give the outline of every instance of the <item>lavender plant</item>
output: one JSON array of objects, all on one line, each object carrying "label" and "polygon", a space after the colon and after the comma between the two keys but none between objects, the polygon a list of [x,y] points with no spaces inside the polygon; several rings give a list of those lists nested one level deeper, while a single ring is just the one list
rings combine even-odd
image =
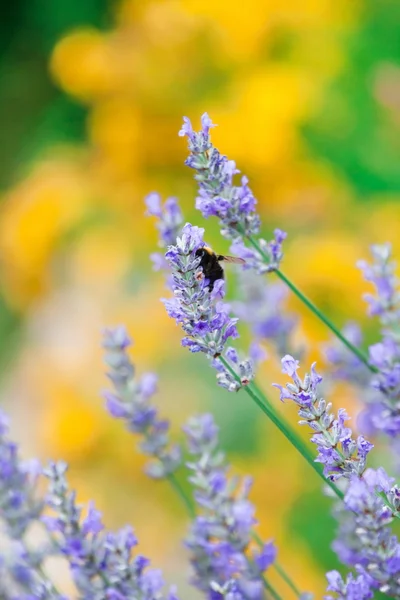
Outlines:
[{"label": "lavender plant", "polygon": [[260,218],[255,209],[257,203],[248,185],[248,177],[242,177],[241,186],[234,185],[233,176],[239,173],[234,162],[223,155],[211,144],[210,129],[215,126],[206,112],[201,117],[202,130],[194,132],[190,119],[186,117],[178,136],[187,137],[190,154],[184,163],[196,171],[195,178],[199,186],[198,196],[196,200],[196,206],[202,213],[204,217],[217,216],[220,222],[221,234],[232,241],[231,251],[246,260],[247,266],[254,269],[259,273],[274,272],[281,280],[331,331],[339,340],[373,372],[377,371],[362,351],[351,343],[343,334],[301,291],[279,268],[283,257],[282,245],[287,234],[278,228],[274,230],[275,238],[270,242],[258,237],[261,223]]},{"label": "lavender plant", "polygon": [[[163,300],[166,309],[169,316],[182,326],[185,336],[182,340],[182,345],[188,348],[192,353],[202,352],[206,354],[218,372],[217,378],[219,384],[231,391],[236,391],[242,386],[248,385],[254,376],[254,364],[250,359],[238,360],[237,355],[226,346],[229,339],[235,339],[239,336],[236,326],[238,319],[230,315],[230,306],[222,301],[224,297],[224,280],[217,280],[210,293],[208,282],[200,265],[201,260],[196,251],[205,246],[203,238],[204,229],[193,226],[188,223],[183,228],[181,236],[177,238],[175,245],[169,246],[165,256],[171,268],[173,298]],[[225,368],[226,361],[239,377],[237,379],[232,376],[230,371]]]},{"label": "lavender plant", "polygon": [[[163,204],[158,193],[153,192],[146,197],[145,201],[147,209],[146,215],[157,217],[157,227],[159,234],[159,247],[164,248],[175,243],[182,225],[183,220],[183,216],[177,199],[172,197],[168,198]],[[168,265],[166,261],[163,253],[157,252],[150,255],[153,265],[154,270],[167,269]]]},{"label": "lavender plant", "polygon": [[287,352],[292,343],[291,338],[298,320],[295,315],[289,313],[286,306],[287,290],[279,283],[273,284],[250,271],[246,270],[239,274],[239,289],[240,299],[232,303],[233,312],[244,322],[249,325],[253,336],[258,343],[269,342],[274,348],[279,356]]},{"label": "lavender plant", "polygon": [[86,517],[81,521],[81,508],[77,505],[75,492],[69,490],[65,475],[67,468],[65,462],[51,463],[43,472],[49,480],[49,492],[46,503],[53,511],[53,516],[44,516],[47,527],[54,533],[56,542],[61,553],[67,558],[75,584],[81,598],[86,600],[102,600],[106,598],[112,600],[160,600],[164,598],[171,600],[177,600],[176,590],[172,589],[165,597],[163,593],[164,582],[160,571],[148,568],[150,560],[140,555],[132,558],[132,549],[137,546],[138,541],[131,527],[125,527],[116,533],[106,532],[99,513],[92,502],[88,508]]},{"label": "lavender plant", "polygon": [[278,384],[274,384],[280,391],[280,397],[281,401],[288,399],[296,403],[299,408],[298,414],[301,418],[300,424],[309,426],[315,432],[310,441],[318,447],[318,456],[316,460],[324,465],[324,475],[333,481],[343,477],[350,478],[354,475],[361,476],[365,469],[367,456],[374,446],[362,436],[358,436],[357,440],[353,439],[351,429],[344,425],[349,418],[345,409],[340,408],[336,418],[331,412],[332,404],[325,401],[322,397],[318,397],[318,386],[322,381],[322,377],[316,373],[315,362],[311,368],[311,372],[306,374],[304,380],[300,379],[297,373],[300,363],[288,354],[282,360],[282,372],[292,378],[292,382],[288,383],[285,388]]},{"label": "lavender plant", "polygon": [[0,410],[0,522],[6,542],[2,545],[4,549],[4,554],[0,555],[0,564],[3,568],[2,583],[11,599],[20,593],[22,599],[24,595],[32,592],[35,598],[46,600],[59,600],[63,598],[57,591],[43,571],[43,566],[46,559],[53,551],[48,541],[33,549],[28,543],[27,538],[29,531],[41,518],[44,506],[44,500],[39,494],[37,488],[38,479],[41,471],[40,463],[36,460],[28,461],[21,460],[18,447],[9,437],[9,422],[5,413]]},{"label": "lavender plant", "polygon": [[395,264],[391,259],[391,248],[389,244],[379,246],[375,245],[371,249],[374,260],[372,266],[364,261],[359,261],[358,266],[363,272],[365,279],[373,283],[376,289],[376,295],[366,294],[365,298],[369,305],[369,312],[371,316],[378,316],[381,324],[382,340],[370,346],[369,350],[370,362],[378,370],[371,380],[371,388],[377,392],[369,400],[365,416],[376,431],[381,432],[392,438],[398,437],[400,433],[400,339],[399,335],[400,301],[400,293],[398,289],[398,282],[395,272]]},{"label": "lavender plant", "polygon": [[[400,516],[400,489],[383,467],[371,468],[366,463],[375,446],[362,435],[355,436],[347,424],[349,418],[344,407],[335,413],[319,392],[322,379],[313,366],[302,380],[298,374],[299,362],[288,353],[295,317],[283,313],[282,287],[260,285],[260,274],[273,271],[327,326],[345,346],[331,345],[327,351],[338,376],[358,381],[359,391],[369,388],[368,409],[372,432],[379,431],[396,440],[400,430],[399,396],[400,392],[400,297],[389,245],[373,247],[374,264],[360,263],[366,279],[376,285],[376,295],[367,297],[371,315],[380,316],[382,340],[369,348],[369,359],[360,349],[362,333],[352,326],[341,333],[280,270],[285,233],[278,228],[271,243],[259,237],[260,223],[255,200],[245,176],[235,185],[236,165],[216,149],[210,140],[211,120],[204,113],[201,132],[195,132],[186,117],[179,135],[188,137],[190,154],[186,164],[195,170],[199,189],[196,205],[205,217],[218,216],[222,235],[231,241],[231,251],[246,260],[245,269],[253,269],[254,287],[242,303],[233,303],[234,315],[225,300],[224,280],[209,281],[201,266],[201,249],[205,246],[203,229],[188,223],[181,229],[183,217],[176,198],[168,198],[164,204],[155,192],[146,197],[147,213],[157,218],[160,247],[167,251],[153,255],[154,268],[169,272],[168,284],[173,296],[163,300],[168,314],[184,329],[182,344],[192,352],[205,354],[216,371],[218,383],[229,391],[243,391],[257,404],[329,486],[328,493],[337,495],[333,510],[339,525],[333,547],[343,566],[351,570],[345,576],[335,570],[327,572],[327,599],[366,600],[383,596],[400,600],[400,544],[393,525]],[[110,416],[122,420],[130,431],[140,437],[139,449],[152,459],[145,471],[151,478],[167,480],[178,493],[190,516],[189,532],[185,540],[193,572],[192,583],[207,600],[284,600],[270,582],[270,570],[276,568],[297,600],[310,600],[311,596],[301,592],[277,561],[274,543],[262,541],[255,532],[255,508],[249,499],[252,479],[232,476],[224,454],[219,450],[218,429],[211,414],[191,417],[184,428],[190,457],[186,459],[180,445],[170,440],[168,421],[161,418],[152,400],[157,388],[157,377],[150,373],[138,377],[128,352],[131,342],[123,326],[104,330],[103,346],[112,390],[103,393]],[[6,541],[0,552],[0,597],[9,600],[67,600],[48,576],[47,558],[54,555],[68,563],[78,598],[85,600],[177,600],[175,586],[166,592],[161,572],[150,568],[148,559],[134,553],[138,541],[130,525],[117,532],[107,531],[93,501],[83,512],[66,480],[67,463],[51,462],[44,471],[37,461],[21,461],[17,445],[9,439],[7,418],[0,412],[0,521]],[[278,384],[281,399],[295,402],[302,424],[310,427],[317,457],[282,417],[255,381],[255,367],[262,356],[259,347],[252,345],[247,359],[240,359],[240,351],[229,344],[238,337],[238,315],[249,324],[256,339],[271,339],[282,357],[283,372],[292,379],[285,387]],[[33,547],[29,534],[32,527],[44,527],[46,541]],[[48,481],[48,493],[43,495],[38,482],[43,473]],[[185,472],[194,500],[180,480]],[[242,276],[246,292],[249,287],[246,271]]]},{"label": "lavender plant", "polygon": [[191,562],[195,570],[194,584],[200,589],[208,593],[211,600],[217,592],[223,597],[247,598],[257,600],[263,598],[264,584],[263,577],[268,568],[273,564],[277,550],[271,542],[264,544],[261,549],[254,549],[250,555],[248,550],[252,540],[252,529],[256,522],[254,516],[254,507],[248,499],[252,478],[247,478],[240,482],[237,478],[228,476],[228,466],[223,455],[218,449],[218,429],[210,413],[197,417],[191,418],[184,429],[188,438],[189,450],[194,458],[194,462],[189,462],[188,466],[192,473],[190,480],[193,486],[196,503],[200,510],[193,523],[186,543],[191,553]]},{"label": "lavender plant", "polygon": [[108,391],[104,392],[108,412],[114,417],[124,420],[128,429],[142,437],[140,444],[141,452],[154,458],[147,466],[147,473],[154,478],[170,477],[181,463],[181,450],[178,444],[169,445],[168,434],[169,425],[168,421],[158,417],[156,408],[149,402],[157,389],[157,377],[152,373],[146,373],[137,382],[133,364],[130,360],[127,351],[132,343],[124,327],[120,326],[113,329],[105,329],[103,336],[103,346],[106,350],[104,359],[109,369],[107,375],[113,385],[114,391]]},{"label": "lavender plant", "polygon": [[294,380],[285,387],[275,384],[280,390],[281,401],[290,399],[299,406],[300,425],[309,425],[315,433],[310,440],[317,445],[318,453],[316,460],[323,463],[325,475],[333,480],[344,478],[348,480],[344,501],[344,506],[336,507],[336,515],[340,524],[338,537],[333,546],[341,560],[358,570],[359,576],[355,579],[350,575],[345,583],[336,571],[328,574],[329,590],[337,592],[340,597],[348,598],[357,597],[357,592],[363,598],[373,597],[373,589],[378,589],[392,597],[398,597],[400,593],[400,545],[397,538],[392,532],[389,526],[395,516],[397,517],[400,504],[400,491],[397,485],[393,485],[394,480],[388,477],[383,468],[376,470],[366,468],[366,458],[374,446],[362,436],[354,439],[350,428],[344,426],[348,418],[345,410],[339,409],[337,419],[331,412],[331,405],[318,395],[318,386],[323,379],[316,373],[314,363],[310,372],[302,381],[297,374],[299,364],[292,356],[285,356],[282,360],[283,372]]},{"label": "lavender plant", "polygon": [[232,242],[231,251],[246,260],[247,265],[253,267],[260,273],[272,271],[277,269],[282,259],[282,245],[287,234],[279,229],[275,229],[275,238],[270,243],[263,239],[259,240],[259,249],[250,248],[244,245],[243,236],[258,235],[260,228],[260,219],[255,209],[257,202],[248,184],[248,177],[242,176],[240,186],[233,185],[233,177],[240,172],[236,167],[235,162],[223,155],[212,145],[210,137],[210,129],[215,126],[206,112],[201,117],[202,128],[200,132],[195,132],[189,119],[184,116],[184,123],[178,135],[188,137],[190,155],[184,164],[196,170],[195,178],[199,184],[199,194],[196,200],[196,208],[200,210],[204,217],[218,216],[221,226],[221,234]]}]

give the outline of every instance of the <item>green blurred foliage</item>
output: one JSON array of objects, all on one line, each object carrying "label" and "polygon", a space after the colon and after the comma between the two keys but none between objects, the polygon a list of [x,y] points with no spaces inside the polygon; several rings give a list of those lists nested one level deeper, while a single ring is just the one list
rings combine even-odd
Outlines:
[{"label": "green blurred foliage", "polygon": [[113,0],[16,0],[4,7],[0,25],[0,123],[2,134],[2,143],[0,149],[0,189],[5,189],[19,177],[24,166],[46,148],[55,143],[84,139],[86,109],[55,87],[48,74],[48,65],[49,55],[56,41],[65,33],[78,26],[91,25],[105,28],[110,25]]},{"label": "green blurred foliage", "polygon": [[399,39],[400,17],[400,3],[396,0],[366,0],[363,4],[360,24],[354,34],[343,40],[346,58],[345,67],[327,89],[325,98],[315,118],[303,127],[305,138],[315,156],[330,163],[339,174],[347,180],[357,193],[359,200],[366,201],[378,193],[400,192],[400,138],[391,118],[381,104],[377,101],[376,88],[380,71],[391,66],[400,66],[400,46]]}]

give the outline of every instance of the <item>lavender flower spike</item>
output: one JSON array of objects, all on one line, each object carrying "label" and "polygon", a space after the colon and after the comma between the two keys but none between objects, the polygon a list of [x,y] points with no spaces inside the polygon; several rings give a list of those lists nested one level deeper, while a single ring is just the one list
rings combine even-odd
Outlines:
[{"label": "lavender flower spike", "polygon": [[364,296],[369,305],[369,311],[371,315],[378,315],[381,321],[384,326],[398,325],[400,317],[400,298],[399,281],[395,274],[396,265],[391,259],[391,244],[371,245],[371,250],[374,260],[374,264],[369,264],[365,261],[359,261],[357,265],[362,271],[366,280],[372,282],[376,289],[376,295],[368,294]]},{"label": "lavender flower spike", "polygon": [[[130,527],[125,527],[116,533],[106,532],[99,513],[93,505],[89,505],[86,518],[81,519],[81,508],[76,504],[75,493],[70,491],[65,476],[67,464],[60,462],[50,464],[45,473],[49,480],[49,494],[47,502],[55,515],[46,518],[47,526],[53,530],[56,542],[68,561],[75,584],[83,600],[160,600],[165,597],[162,592],[164,584],[161,574],[158,570],[148,569],[149,560],[139,555],[132,558],[132,550],[139,542]],[[168,596],[168,600],[177,600],[173,590]]]},{"label": "lavender flower spike", "polygon": [[113,384],[114,392],[108,391],[104,393],[107,408],[111,416],[124,420],[129,430],[142,436],[140,447],[143,452],[155,459],[147,466],[146,471],[150,476],[157,479],[166,477],[177,469],[181,462],[181,451],[178,445],[169,446],[168,437],[169,421],[159,419],[156,408],[149,401],[156,391],[157,377],[151,373],[144,374],[140,380],[136,380],[134,367],[127,353],[131,342],[124,327],[118,327],[114,329],[105,329],[103,344],[106,351],[105,356],[105,361],[109,368],[107,375]]},{"label": "lavender flower spike", "polygon": [[190,480],[195,489],[195,499],[200,512],[193,522],[186,543],[191,552],[191,561],[195,574],[193,580],[194,585],[204,592],[209,600],[218,600],[223,598],[239,600],[260,600],[264,597],[263,590],[263,575],[276,559],[276,548],[270,541],[260,549],[251,549],[251,530],[255,523],[253,506],[247,498],[252,484],[251,478],[244,478],[242,482],[236,477],[228,477],[228,465],[223,454],[218,449],[218,429],[211,414],[206,414],[191,418],[184,430],[187,436],[189,450],[194,459],[187,465],[192,472]]},{"label": "lavender flower spike", "polygon": [[[240,172],[236,168],[235,162],[220,153],[213,145],[210,138],[210,128],[214,126],[206,112],[201,117],[202,130],[195,133],[189,119],[184,116],[184,124],[178,135],[187,137],[190,155],[184,163],[196,171],[195,178],[200,186],[196,203],[196,207],[204,217],[217,216],[220,221],[222,235],[232,241],[231,252],[245,259],[248,266],[254,268],[260,273],[272,271],[278,269],[283,256],[282,251],[282,244],[287,234],[278,229],[275,230],[275,239],[270,242],[261,239],[257,240],[262,253],[257,250],[245,246],[243,241],[246,237],[259,234],[260,219],[255,209],[257,202],[249,186],[247,177],[243,176],[241,180],[241,185],[234,185],[233,177]],[[268,264],[264,263],[267,257]]]},{"label": "lavender flower spike", "polygon": [[346,580],[343,580],[340,574],[336,571],[327,572],[328,586],[328,591],[335,592],[336,596],[324,596],[325,600],[368,600],[373,598],[373,591],[371,588],[371,584],[372,580],[367,573],[363,572],[356,577],[351,574],[348,575]]},{"label": "lavender flower spike", "polygon": [[[20,459],[17,444],[8,438],[9,428],[8,419],[4,412],[0,410],[0,521],[5,535],[2,540],[0,560],[0,579],[10,598],[34,598],[40,600],[66,600],[55,589],[53,585],[41,571],[42,564],[48,555],[55,553],[48,542],[32,551],[26,541],[26,535],[32,524],[38,523],[42,513],[44,502],[37,489],[37,485],[41,469],[39,462],[35,460],[25,462]],[[25,592],[26,596],[21,596],[21,589]],[[2,591],[0,585],[0,597]]]},{"label": "lavender flower spike", "polygon": [[[183,228],[181,236],[177,239],[176,244],[169,247],[165,256],[170,265],[172,272],[172,287],[174,298],[162,300],[169,316],[175,319],[177,323],[181,325],[186,335],[182,341],[182,345],[188,347],[191,352],[202,352],[212,359],[217,359],[223,354],[228,340],[237,338],[238,334],[236,326],[238,319],[229,316],[230,306],[222,302],[224,295],[224,280],[217,280],[210,293],[208,280],[204,276],[203,271],[200,265],[201,259],[196,252],[205,245],[203,238],[204,229],[193,226],[188,223]],[[241,384],[224,368],[220,361],[214,361],[213,366],[220,372],[219,383],[231,391],[237,390],[243,385],[247,385],[254,376],[252,361],[247,360],[240,362],[236,355],[230,360],[229,352],[225,359],[231,363],[232,367],[239,375]]]},{"label": "lavender flower spike", "polygon": [[[147,215],[157,217],[157,229],[159,233],[159,246],[162,248],[175,244],[183,222],[183,216],[177,199],[172,197],[166,199],[163,205],[159,194],[153,192],[146,197],[145,201],[147,208]],[[153,263],[154,270],[169,268],[162,253],[153,253],[150,257]]]},{"label": "lavender flower spike", "polygon": [[8,439],[9,424],[7,416],[0,410],[0,518],[4,522],[8,536],[15,539],[21,539],[32,522],[38,519],[42,510],[42,500],[35,492],[37,480],[41,470],[40,464],[36,461],[22,462],[19,457],[17,444]]},{"label": "lavender flower spike", "polygon": [[[400,545],[398,539],[393,533],[390,527],[394,514],[398,509],[400,502],[400,492],[397,486],[393,484],[393,479],[389,478],[382,467],[377,470],[367,469],[362,478],[352,477],[347,488],[344,499],[344,506],[349,516],[346,529],[341,528],[339,539],[335,541],[335,549],[340,548],[339,556],[347,564],[362,574],[368,573],[368,584],[393,598],[398,598],[400,594]],[[355,586],[357,582],[351,579],[350,584]],[[382,500],[385,495],[387,500]]]},{"label": "lavender flower spike", "polygon": [[290,339],[297,321],[296,317],[288,312],[285,303],[289,291],[279,283],[274,284],[268,280],[259,277],[254,272],[244,271],[240,273],[239,283],[242,299],[232,304],[234,312],[241,320],[246,322],[250,325],[252,333],[258,341],[271,340],[280,356],[290,347]]},{"label": "lavender flower spike", "polygon": [[279,388],[281,393],[281,400],[289,399],[295,402],[299,408],[298,414],[302,419],[299,424],[308,424],[315,433],[310,440],[317,445],[318,451],[316,462],[321,462],[324,466],[324,475],[331,480],[334,481],[342,477],[350,478],[354,475],[361,476],[365,469],[367,455],[374,446],[360,435],[355,441],[352,436],[352,430],[344,425],[349,418],[345,409],[339,409],[337,419],[331,412],[331,403],[326,403],[324,399],[318,396],[318,386],[323,379],[315,372],[315,362],[311,368],[311,373],[306,375],[303,382],[296,373],[300,363],[288,354],[282,360],[282,371],[291,377],[293,382],[287,384],[285,388],[277,384],[273,385]]}]

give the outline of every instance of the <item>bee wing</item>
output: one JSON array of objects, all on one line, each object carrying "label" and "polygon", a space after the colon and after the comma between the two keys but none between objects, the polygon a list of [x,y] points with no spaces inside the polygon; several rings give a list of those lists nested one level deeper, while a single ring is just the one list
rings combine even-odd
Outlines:
[{"label": "bee wing", "polygon": [[226,256],[225,255],[221,257],[221,260],[225,261],[229,263],[240,264],[245,264],[246,261],[243,259],[238,257]]}]

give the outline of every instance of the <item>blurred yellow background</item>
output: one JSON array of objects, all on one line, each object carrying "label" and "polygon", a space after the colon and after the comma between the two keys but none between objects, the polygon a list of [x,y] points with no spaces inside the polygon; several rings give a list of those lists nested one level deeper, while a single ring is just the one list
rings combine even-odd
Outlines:
[{"label": "blurred yellow background", "polygon": [[[215,222],[205,222],[194,210],[195,182],[185,165],[186,143],[176,136],[184,114],[197,123],[205,110],[219,126],[213,132],[213,142],[247,174],[259,204],[266,236],[277,226],[288,232],[283,270],[340,325],[359,317],[373,337],[374,327],[366,323],[362,294],[367,288],[354,262],[368,255],[368,244],[389,240],[399,254],[400,226],[400,57],[395,32],[400,24],[399,7],[395,1],[297,0],[248,0],[247,4],[222,0],[89,2],[83,15],[77,1],[60,0],[57,12],[47,0],[19,1],[21,20],[16,19],[2,45],[2,68],[6,78],[0,97],[5,133],[0,172],[1,193],[0,236],[2,401],[14,418],[14,431],[25,453],[68,460],[71,480],[82,502],[94,497],[110,528],[131,522],[137,530],[143,552],[165,570],[168,581],[178,581],[182,597],[197,597],[185,584],[189,569],[181,542],[187,523],[182,507],[166,484],[147,481],[135,440],[105,414],[99,391],[106,386],[100,346],[102,326],[125,323],[135,342],[133,357],[139,371],[154,370],[160,374],[160,391],[156,401],[163,415],[171,419],[176,438],[186,417],[196,411],[212,410],[220,424],[222,441],[237,470],[255,476],[253,495],[263,537],[277,539],[280,559],[300,587],[315,591],[318,599],[325,588],[324,571],[337,565],[329,545],[334,526],[327,516],[330,502],[320,496],[319,482],[288,445],[241,395],[231,395],[215,386],[215,377],[202,358],[180,347],[180,334],[158,299],[165,294],[162,275],[152,272],[148,256],[157,244],[154,222],[144,216],[144,195],[154,190],[179,197],[187,220],[206,227],[207,237],[220,252],[228,250]],[[291,297],[289,307],[301,315],[297,339],[311,344],[310,358],[319,358],[319,343],[329,338],[326,330]],[[277,404],[279,400],[269,383],[281,380],[278,357],[271,354],[258,379]],[[340,386],[331,392],[335,405],[347,405],[354,416],[358,405],[350,390]],[[296,418],[290,407],[282,408],[292,423]]]}]

